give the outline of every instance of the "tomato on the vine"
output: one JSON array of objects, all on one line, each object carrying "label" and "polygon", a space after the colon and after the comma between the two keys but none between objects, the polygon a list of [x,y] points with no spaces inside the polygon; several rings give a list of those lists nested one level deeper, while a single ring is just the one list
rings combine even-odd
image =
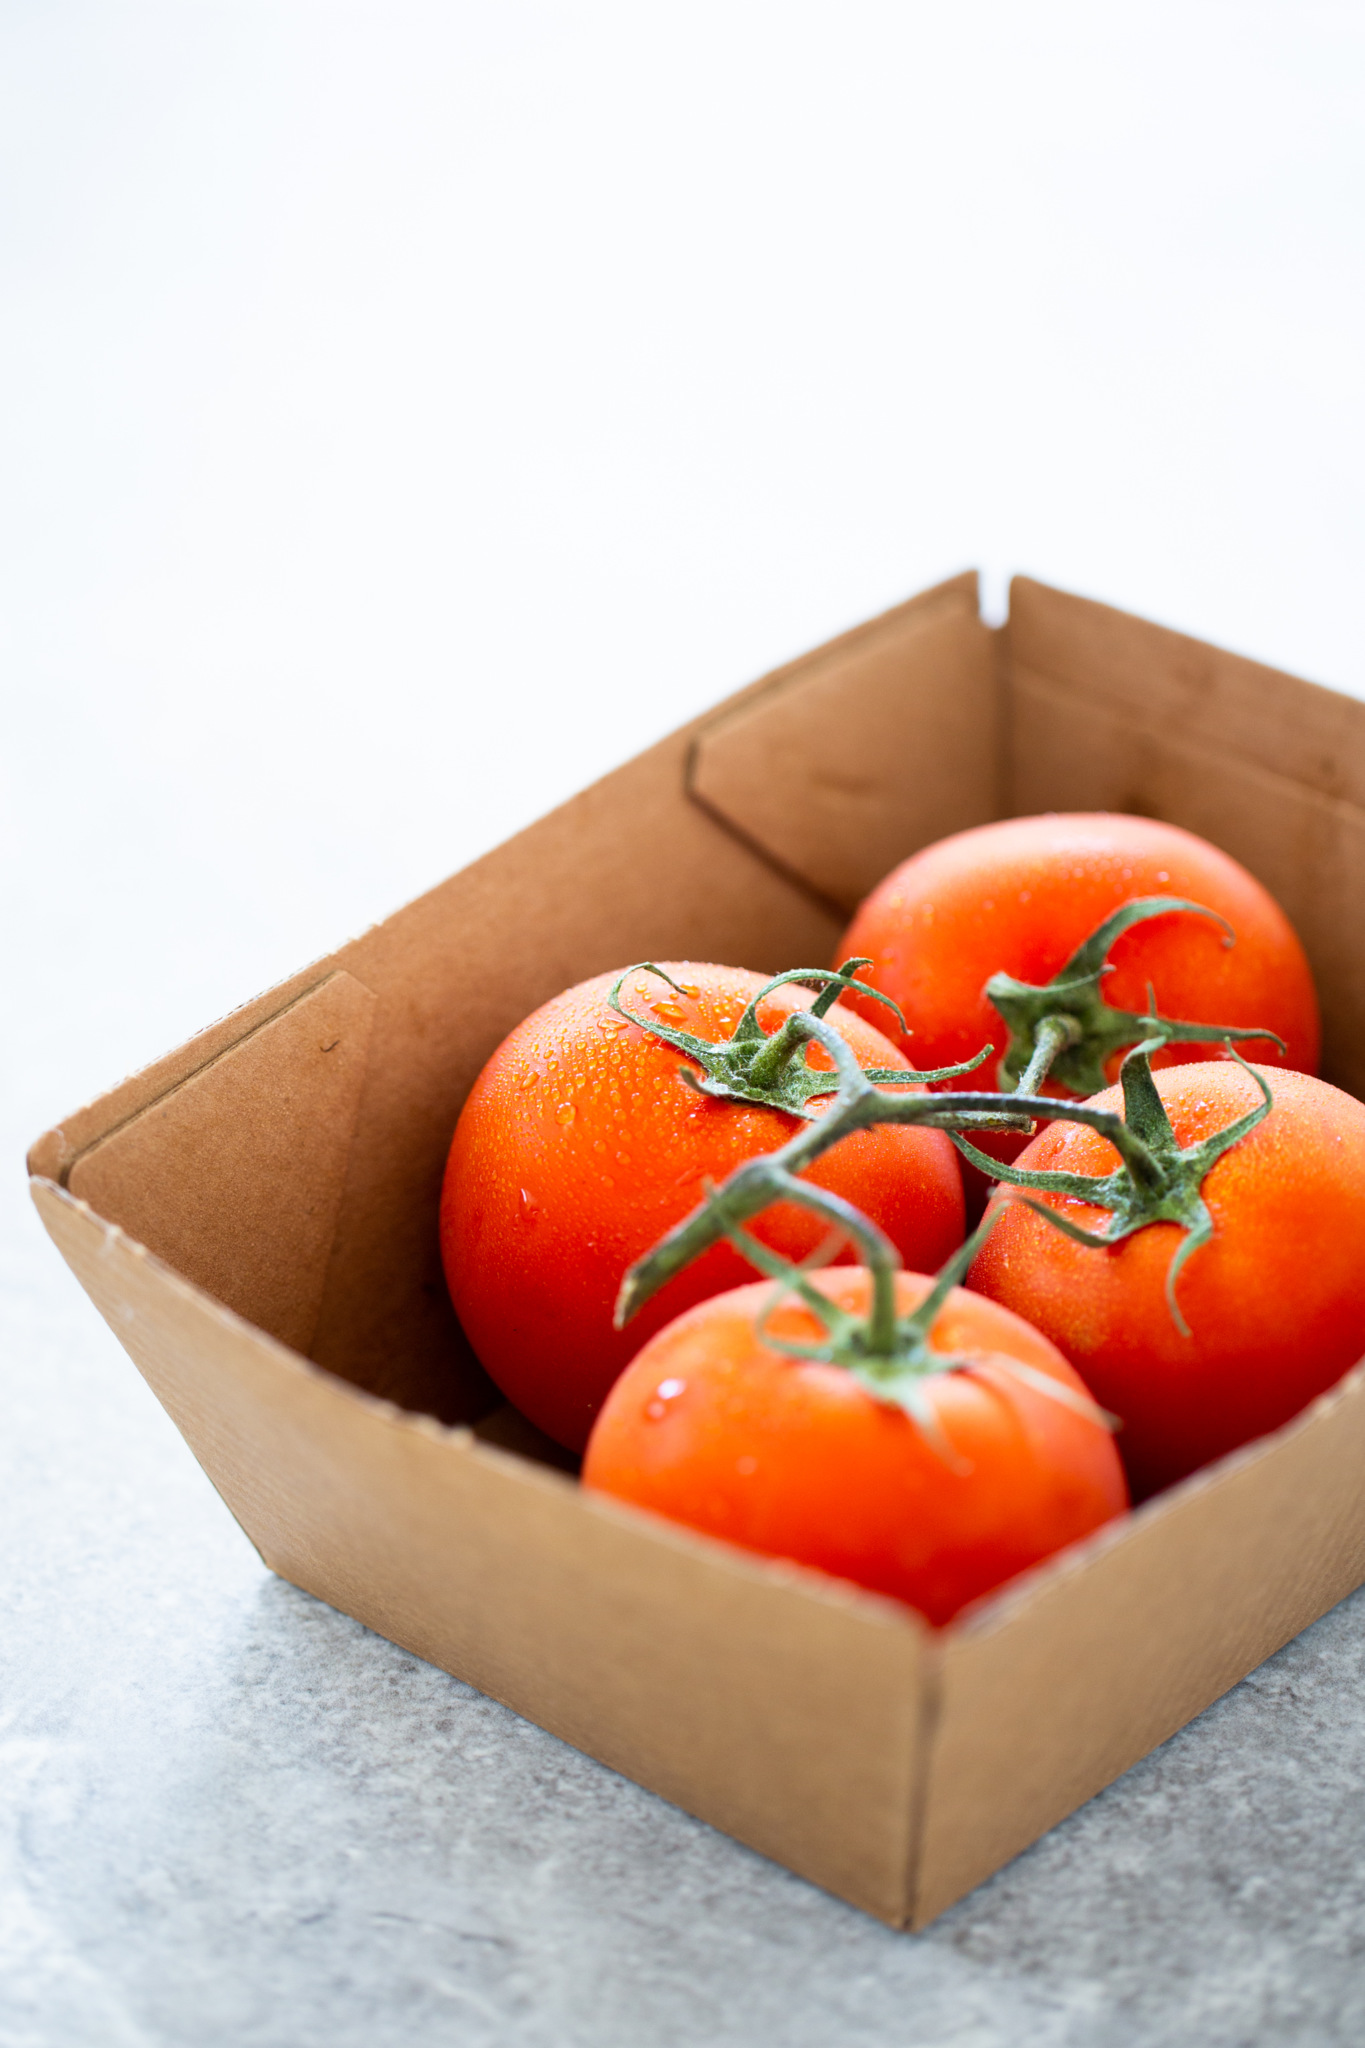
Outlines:
[{"label": "tomato on the vine", "polygon": [[[1122,1422],[1118,1442],[1135,1496],[1142,1498],[1229,1451],[1282,1425],[1365,1355],[1365,1105],[1317,1078],[1285,1070],[1220,1062],[1168,1068],[1152,1078],[1178,1145],[1197,1147],[1264,1102],[1258,1070],[1274,1100],[1263,1120],[1215,1159],[1199,1190],[1213,1227],[1211,1238],[1190,1250],[1173,1289],[1167,1283],[1183,1240],[1178,1223],[1156,1220],[1102,1249],[1079,1243],[1013,1198],[967,1276],[969,1286],[1031,1321],[1064,1352],[1092,1392]],[[1070,1121],[1050,1123],[1020,1154],[1014,1171],[1104,1176],[1119,1157],[1102,1133]],[[1030,1197],[1081,1229],[1101,1229],[1107,1212],[1072,1194],[1035,1190]],[[1112,1088],[1085,1107],[1121,1112],[1121,1091]]]},{"label": "tomato on the vine", "polygon": [[[613,1329],[612,1308],[624,1271],[742,1160],[774,1150],[800,1126],[796,1117],[758,1102],[716,1099],[685,1085],[679,1051],[612,1008],[608,996],[620,977],[607,973],[555,997],[515,1029],[487,1062],[461,1114],[447,1164],[440,1219],[443,1260],[455,1310],[481,1362],[507,1397],[547,1434],[578,1450],[612,1382],[648,1336],[693,1302],[738,1284],[751,1268],[725,1243],[671,1282],[630,1329]],[[907,1262],[933,1268],[961,1242],[965,1226],[961,1177],[950,1141],[940,1130],[884,1127],[859,1133],[820,1161],[808,1177],[851,1201],[879,1222]],[[714,964],[664,963],[663,969],[630,971],[621,996],[626,1008],[669,1029],[724,1041],[766,983],[755,973]],[[903,1070],[908,1062],[880,1032],[840,1001],[826,1016],[864,1067]],[[818,1248],[826,1226],[786,1203],[764,1216],[758,1235],[794,1261]],[[773,989],[758,1006],[758,1022],[767,1034],[814,1000],[810,990],[790,985]],[[810,1047],[810,1068],[833,1070],[826,1052]]]},{"label": "tomato on the vine", "polygon": [[[1088,937],[1120,906],[1138,898],[1182,897],[1216,914],[1236,936],[1233,944],[1215,920],[1176,910],[1138,922],[1115,938],[1101,987],[1104,1002],[1120,1011],[1143,1012],[1152,993],[1166,1018],[1277,1033],[1284,1048],[1260,1038],[1243,1049],[1263,1064],[1316,1072],[1321,1037],[1316,993],[1302,946],[1283,912],[1261,884],[1231,857],[1189,831],[1148,818],[1117,813],[1076,813],[1013,818],[968,830],[921,849],[888,875],[861,905],[843,942],[844,951],[871,957],[862,978],[897,1001],[914,1036],[908,1042],[916,1064],[932,1068],[973,1054],[988,1040],[1004,1055],[1010,1035],[984,989],[991,975],[1004,974],[1037,988],[1050,983]],[[1171,1043],[1155,1059],[1158,1066],[1219,1058],[1218,1044]],[[1106,1078],[1114,1079],[1119,1058],[1111,1052],[1102,1063]],[[1009,1085],[987,1065],[980,1085]]]},{"label": "tomato on the vine", "polygon": [[[931,1428],[869,1387],[840,1363],[792,1357],[781,1345],[819,1343],[827,1331],[806,1303],[790,1295],[774,1306],[772,1284],[760,1282],[705,1300],[658,1332],[616,1381],[593,1430],[583,1468],[583,1484],[747,1549],[797,1561],[907,1603],[935,1624],[1124,1510],[1128,1500],[1114,1443],[1076,1375],[1055,1347],[1019,1318],[960,1288],[953,1288],[927,1330],[927,1344],[944,1362],[917,1382]],[[867,1313],[873,1285],[865,1268],[832,1268],[807,1283],[851,1316]],[[895,1310],[905,1317],[922,1305],[935,1283],[917,1273],[895,1275]]]}]

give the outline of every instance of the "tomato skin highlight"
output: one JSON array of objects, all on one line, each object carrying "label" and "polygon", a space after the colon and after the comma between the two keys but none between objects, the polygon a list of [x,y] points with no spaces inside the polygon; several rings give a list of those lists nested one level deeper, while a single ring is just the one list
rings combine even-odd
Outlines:
[{"label": "tomato skin highlight", "polygon": [[[859,976],[898,1002],[914,1035],[906,1044],[916,1065],[927,1069],[968,1058],[989,1040],[1001,1054],[1009,1041],[1002,1019],[982,993],[989,975],[1001,970],[1035,986],[1050,981],[1087,937],[1121,904],[1141,896],[1178,895],[1205,905],[1226,919],[1237,937],[1230,949],[1217,925],[1188,913],[1171,913],[1134,926],[1115,942],[1103,994],[1112,1007],[1142,1013],[1152,983],[1161,1013],[1176,1020],[1267,1027],[1285,1039],[1283,1055],[1268,1040],[1248,1041],[1241,1050],[1267,1065],[1317,1072],[1321,1025],[1311,973],[1296,933],[1267,891],[1230,856],[1190,832],[1159,821],[1118,813],[1074,813],[1009,819],[960,833],[919,851],[885,878],[859,908],[836,957],[870,956],[873,964]],[[1218,1045],[1174,1044],[1155,1056],[1154,1067],[1222,1058]],[[987,1063],[979,1086],[998,1086],[995,1063]]]},{"label": "tomato skin highlight", "polygon": [[[583,1484],[756,1552],[792,1559],[904,1602],[940,1626],[965,1605],[1125,1510],[1127,1497],[1120,1461],[1104,1425],[1009,1377],[999,1362],[1012,1356],[1082,1393],[1081,1382],[1054,1347],[1022,1321],[962,1289],[953,1289],[930,1337],[932,1346],[983,1355],[980,1370],[928,1375],[921,1381],[956,1458],[944,1459],[903,1411],[879,1400],[839,1365],[798,1361],[766,1344],[755,1328],[774,1296],[765,1280],[696,1305],[652,1339],[616,1382],[593,1429],[583,1467]],[[815,1277],[820,1290],[850,1310],[866,1312],[871,1288],[865,1268],[832,1268]],[[806,1305],[788,1298],[767,1320],[767,1330],[798,1342],[818,1342],[823,1329]],[[934,1283],[920,1274],[897,1275],[898,1313],[917,1307]]]},{"label": "tomato skin highlight", "polygon": [[[678,1079],[681,1055],[607,1006],[616,975],[606,973],[555,997],[513,1031],[483,1069],[461,1114],[448,1159],[440,1213],[442,1256],[455,1310],[485,1369],[511,1401],[556,1441],[580,1450],[609,1386],[649,1337],[690,1304],[751,1279],[753,1269],[727,1245],[717,1246],[669,1283],[621,1332],[612,1329],[612,1310],[624,1271],[702,1199],[706,1180],[719,1183],[744,1159],[774,1150],[796,1132],[798,1119],[766,1107],[704,1097]],[[807,1178],[849,1199],[884,1228],[906,1261],[933,1269],[961,1243],[965,1233],[962,1182],[951,1143],[941,1131],[885,1126],[852,1135],[812,1168]],[[711,1040],[727,1037],[766,977],[707,963],[661,963],[673,979],[698,993],[682,996],[648,973],[631,973],[622,991],[623,1006]],[[821,1221],[793,1204],[780,1204],[752,1226],[763,1241],[794,1262],[811,1255],[827,1234]],[[907,1061],[882,1034],[840,1002],[827,1014],[864,1066],[902,1067]],[[810,991],[788,985],[763,1001],[758,1018],[767,1032],[814,999]],[[810,1065],[831,1066],[822,1048],[812,1047]]]},{"label": "tomato skin highlight", "polygon": [[[969,1273],[967,1285],[1037,1324],[1067,1356],[1097,1399],[1123,1420],[1117,1440],[1135,1499],[1144,1498],[1217,1457],[1284,1424],[1365,1355],[1365,1106],[1315,1077],[1264,1068],[1275,1099],[1267,1119],[1219,1159],[1202,1183],[1215,1228],[1214,1239],[1191,1254],[1177,1281],[1177,1297],[1191,1334],[1183,1337],[1171,1317],[1164,1290],[1168,1268],[1182,1234],[1175,1224],[1157,1223],[1104,1251],[1080,1246],[1017,1203],[1010,1203]],[[1254,1079],[1232,1062],[1167,1069],[1154,1077],[1177,1140],[1184,1146],[1228,1125],[1260,1100]],[[1055,1123],[1035,1137],[1017,1161],[1020,1168],[1089,1173],[1111,1172],[1117,1157],[1107,1140],[1080,1125]],[[1072,1199],[1044,1194],[1033,1197],[1089,1229],[1103,1228],[1108,1213]],[[1092,1099],[1094,1107],[1122,1112],[1121,1093],[1114,1088]]]}]

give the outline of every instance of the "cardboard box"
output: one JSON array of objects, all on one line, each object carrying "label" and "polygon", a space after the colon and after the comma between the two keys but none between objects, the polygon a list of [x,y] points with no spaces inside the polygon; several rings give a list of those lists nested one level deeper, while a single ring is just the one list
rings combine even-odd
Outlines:
[{"label": "cardboard box", "polygon": [[768,970],[827,961],[849,909],[895,860],[942,834],[1008,813],[1104,807],[1166,817],[1211,837],[1263,879],[1297,923],[1319,977],[1330,1078],[1365,1089],[1365,705],[1088,602],[1017,580],[1007,628],[984,627],[970,574],[937,588],[740,693],[339,952],[259,999],[43,1137],[31,1153],[34,1195],[50,1233],[270,1568],[708,1821],[896,1926],[921,1926],[1133,1763],[1365,1578],[1365,1375],[1358,1370],[1284,1430],[1207,1470],[935,1634],[904,1609],[792,1566],[759,1560],[581,1492],[559,1456],[498,1400],[464,1345],[442,1286],[435,1220],[443,1161],[461,1100],[493,1046],[531,1007],[577,979],[644,957],[704,957]]}]

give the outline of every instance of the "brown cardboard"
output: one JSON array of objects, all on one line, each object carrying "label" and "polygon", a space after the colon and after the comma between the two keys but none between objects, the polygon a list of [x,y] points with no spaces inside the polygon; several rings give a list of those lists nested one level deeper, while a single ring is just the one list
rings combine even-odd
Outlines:
[{"label": "brown cardboard", "polygon": [[[1360,1498],[1365,1458],[1365,1377],[1359,1369],[1281,1435],[1226,1459],[1043,1570],[941,1638],[939,1719],[923,1839],[915,1924],[922,1925],[1161,1742],[1365,1578],[1365,1521]],[[1002,1728],[1003,1702],[1009,1703],[1007,1736]]]},{"label": "brown cardboard", "polygon": [[1012,812],[1091,808],[1134,811],[1179,822],[1224,847],[1261,879],[1290,915],[1309,953],[1324,1006],[1324,1073],[1356,1094],[1365,1091],[1365,957],[1358,909],[1365,891],[1365,704],[1116,612],[1017,578],[1012,590],[1009,641],[1011,747],[1007,807]]},{"label": "brown cardboard", "polygon": [[1365,1081],[1365,987],[1348,943],[1365,847],[1365,706],[1043,586],[1015,583],[1009,628],[992,636],[976,618],[974,578],[958,578],[751,687],[359,939],[47,1134],[30,1157],[46,1225],[267,1562],[293,1580],[737,1836],[897,1925],[921,1924],[1102,1786],[1365,1577],[1364,1388],[1355,1376],[1288,1429],[1187,1483],[934,1636],[904,1610],[589,1498],[496,1397],[464,1346],[441,1285],[434,1216],[444,1155],[461,1099],[489,1050],[529,1008],[571,981],[637,957],[711,957],[770,969],[827,959],[847,906],[893,860],[939,834],[1015,808],[1118,806],[1167,815],[1224,842],[1287,901],[1319,973],[1334,1077]]},{"label": "brown cardboard", "polygon": [[689,773],[690,794],[741,838],[832,906],[842,920],[907,850],[995,816],[1001,801],[1000,695],[992,633],[979,621],[975,576],[967,575],[904,605],[777,674],[748,703],[726,707],[706,723],[694,742]]},{"label": "brown cardboard", "polygon": [[583,1493],[572,1479],[361,1394],[253,1330],[51,1183],[37,1183],[37,1201],[49,1230],[270,1567],[420,1655],[461,1675],[592,1754],[887,1919],[904,1915],[913,1818],[917,1669],[928,1635],[898,1608],[786,1566],[763,1564]]},{"label": "brown cardboard", "polygon": [[[177,1271],[282,1341],[306,1352],[314,1338],[366,1070],[375,997],[350,974],[333,974],[84,1151],[67,1168],[69,1190],[158,1250]],[[268,1102],[269,1116],[252,1116],[253,1104]]]}]

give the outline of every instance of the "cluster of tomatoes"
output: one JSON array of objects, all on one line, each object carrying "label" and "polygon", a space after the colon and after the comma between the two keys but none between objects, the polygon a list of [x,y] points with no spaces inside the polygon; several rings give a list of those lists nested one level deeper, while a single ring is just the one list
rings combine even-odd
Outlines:
[{"label": "cluster of tomatoes", "polygon": [[934,1623],[1204,1463],[1281,1425],[1365,1355],[1365,1106],[1318,1079],[1319,1009],[1303,949],[1279,907],[1238,863],[1190,833],[1142,818],[1105,814],[1011,819],[927,847],[888,876],[857,912],[834,968],[776,977],[704,962],[645,963],[587,981],[547,1003],[506,1038],[473,1087],[451,1147],[440,1212],[443,1255],[455,1311],[489,1375],[534,1424],[583,1456],[583,1484],[758,1552],[794,1559],[909,1603]]}]

